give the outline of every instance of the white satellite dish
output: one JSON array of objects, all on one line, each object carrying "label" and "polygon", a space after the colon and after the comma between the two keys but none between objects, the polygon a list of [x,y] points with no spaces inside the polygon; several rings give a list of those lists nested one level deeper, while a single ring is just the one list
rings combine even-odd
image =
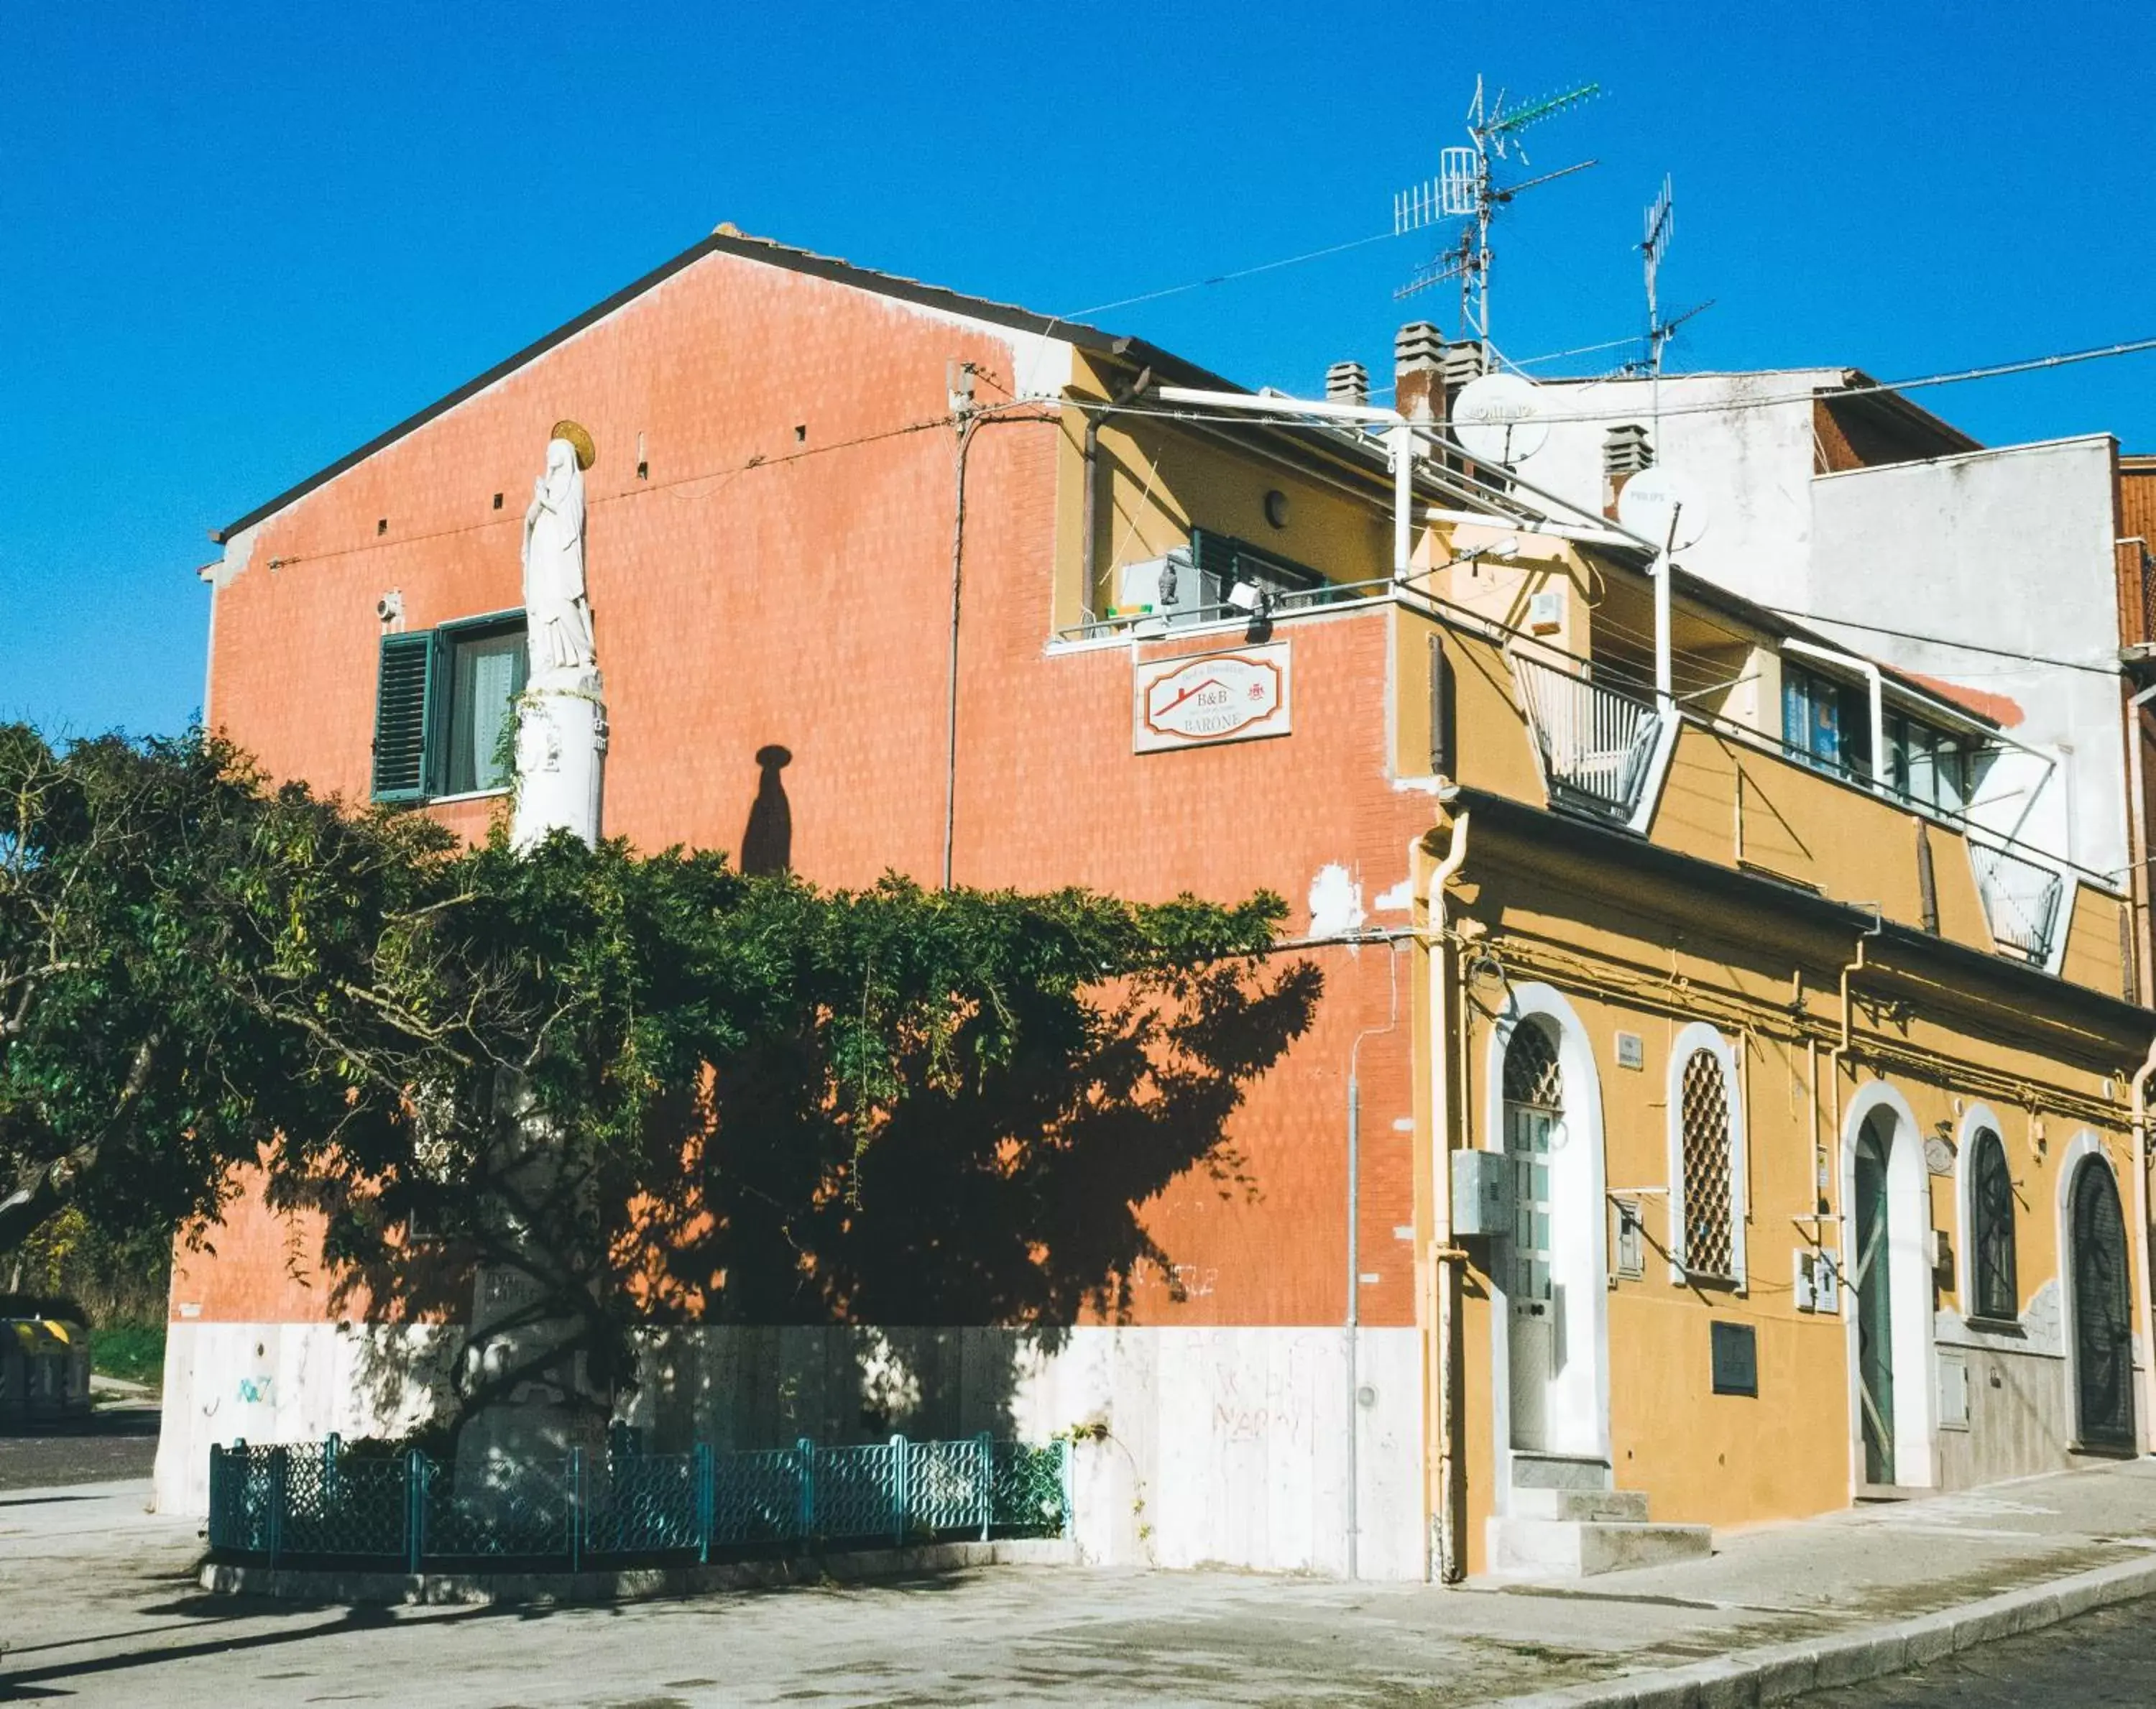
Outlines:
[{"label": "white satellite dish", "polygon": [[1477,377],[1460,390],[1450,406],[1450,423],[1453,437],[1477,463],[1511,467],[1526,460],[1543,447],[1550,430],[1538,387],[1517,374],[1494,372]]},{"label": "white satellite dish", "polygon": [[1624,527],[1671,552],[1682,552],[1697,544],[1707,531],[1709,519],[1706,507],[1686,477],[1669,468],[1656,466],[1633,475],[1619,493],[1616,518]]}]

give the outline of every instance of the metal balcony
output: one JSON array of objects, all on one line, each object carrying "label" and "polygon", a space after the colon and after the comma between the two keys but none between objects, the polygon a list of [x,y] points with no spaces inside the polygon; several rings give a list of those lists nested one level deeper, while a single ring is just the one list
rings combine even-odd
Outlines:
[{"label": "metal balcony", "polygon": [[1536,747],[1550,805],[1629,824],[1641,807],[1662,728],[1656,707],[1648,701],[1606,687],[1544,661],[1515,653],[1512,661],[1520,697]]},{"label": "metal balcony", "polygon": [[2042,967],[2051,963],[2064,894],[2064,880],[2058,871],[1972,839],[1968,849],[1991,934],[1999,949]]}]

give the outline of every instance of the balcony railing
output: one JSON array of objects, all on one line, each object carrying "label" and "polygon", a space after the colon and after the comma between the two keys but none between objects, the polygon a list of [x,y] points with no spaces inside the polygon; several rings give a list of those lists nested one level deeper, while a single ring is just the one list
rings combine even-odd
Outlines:
[{"label": "balcony railing", "polygon": [[1652,702],[1610,689],[1540,660],[1516,654],[1512,660],[1522,706],[1540,757],[1550,804],[1623,823],[1630,823],[1642,803],[1661,731],[1661,721]]},{"label": "balcony railing", "polygon": [[2064,884],[2060,872],[1973,839],[1968,845],[1978,887],[1994,942],[2000,949],[2041,966],[2050,962],[2062,906]]}]

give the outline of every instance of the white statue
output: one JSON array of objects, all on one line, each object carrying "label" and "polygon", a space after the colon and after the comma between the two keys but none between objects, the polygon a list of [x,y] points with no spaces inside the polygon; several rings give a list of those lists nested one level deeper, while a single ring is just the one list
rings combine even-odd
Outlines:
[{"label": "white statue", "polygon": [[526,513],[522,550],[523,583],[531,679],[536,683],[556,673],[588,670],[596,665],[594,640],[586,583],[584,545],[585,500],[583,467],[589,454],[567,438],[557,436],[549,441],[545,473],[536,481],[532,500]]}]

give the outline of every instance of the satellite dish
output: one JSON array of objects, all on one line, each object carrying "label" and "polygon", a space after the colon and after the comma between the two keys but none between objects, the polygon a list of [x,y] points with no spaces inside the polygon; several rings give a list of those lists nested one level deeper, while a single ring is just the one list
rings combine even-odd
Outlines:
[{"label": "satellite dish", "polygon": [[1675,470],[1657,465],[1633,475],[1619,493],[1616,518],[1624,527],[1671,552],[1681,552],[1696,544],[1707,533],[1709,519],[1705,506],[1687,480]]},{"label": "satellite dish", "polygon": [[1532,382],[1516,374],[1495,372],[1480,376],[1464,387],[1451,403],[1450,424],[1454,438],[1476,462],[1493,465],[1513,466],[1529,459],[1543,446],[1550,432],[1539,391]]}]

